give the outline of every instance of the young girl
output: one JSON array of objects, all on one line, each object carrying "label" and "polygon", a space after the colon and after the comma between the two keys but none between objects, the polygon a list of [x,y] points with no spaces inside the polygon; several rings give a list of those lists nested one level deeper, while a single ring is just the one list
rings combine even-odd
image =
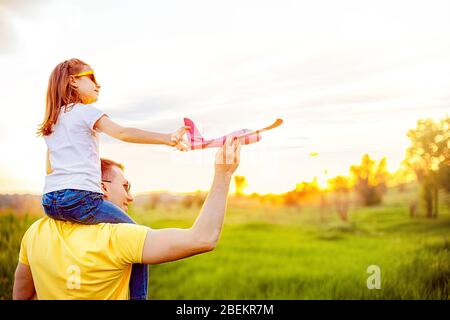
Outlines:
[{"label": "young girl", "polygon": [[[101,187],[101,170],[100,166],[98,133],[103,132],[113,137],[126,142],[150,144],[165,144],[169,146],[173,146],[182,151],[187,151],[187,142],[181,138],[190,127],[182,127],[171,134],[156,133],[122,126],[114,122],[105,114],[90,104],[97,100],[100,86],[96,81],[93,71],[89,65],[78,59],[70,59],[57,65],[50,76],[47,92],[45,117],[38,130],[38,135],[43,136],[48,147],[47,156],[47,173],[42,201],[45,212],[50,218],[84,224],[113,223],[135,223],[122,209],[104,199]],[[130,283],[130,299],[147,299],[148,270],[146,265],[135,264],[132,268]]]}]

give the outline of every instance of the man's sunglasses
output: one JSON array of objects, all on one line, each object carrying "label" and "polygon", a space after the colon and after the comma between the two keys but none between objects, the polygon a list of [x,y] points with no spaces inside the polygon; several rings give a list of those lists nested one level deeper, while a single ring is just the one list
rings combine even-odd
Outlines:
[{"label": "man's sunglasses", "polygon": [[[127,183],[122,185],[127,193],[130,193],[131,188],[131,184],[127,182]],[[102,180],[102,182],[106,182],[111,183],[113,182],[109,180]]]},{"label": "man's sunglasses", "polygon": [[74,77],[78,77],[89,76],[90,79],[96,84],[97,84],[97,82],[95,77],[94,72],[93,70],[87,70],[89,71],[82,72],[74,75]]}]

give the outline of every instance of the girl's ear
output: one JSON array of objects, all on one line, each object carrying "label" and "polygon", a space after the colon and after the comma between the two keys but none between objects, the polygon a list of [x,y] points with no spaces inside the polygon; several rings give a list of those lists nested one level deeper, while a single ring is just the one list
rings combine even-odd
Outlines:
[{"label": "girl's ear", "polygon": [[77,81],[76,83],[76,78],[72,75],[70,75],[69,78],[69,82],[72,87],[77,88],[78,88]]},{"label": "girl's ear", "polygon": [[104,193],[107,193],[108,191],[107,187],[105,186],[107,185],[102,182],[101,184],[101,188]]}]

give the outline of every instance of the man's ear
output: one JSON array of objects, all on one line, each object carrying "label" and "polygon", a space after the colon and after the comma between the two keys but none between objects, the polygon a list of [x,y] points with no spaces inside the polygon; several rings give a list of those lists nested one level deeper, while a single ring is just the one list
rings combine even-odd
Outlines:
[{"label": "man's ear", "polygon": [[101,184],[101,188],[103,192],[105,197],[106,197],[109,192],[109,191],[106,184],[102,182]]}]

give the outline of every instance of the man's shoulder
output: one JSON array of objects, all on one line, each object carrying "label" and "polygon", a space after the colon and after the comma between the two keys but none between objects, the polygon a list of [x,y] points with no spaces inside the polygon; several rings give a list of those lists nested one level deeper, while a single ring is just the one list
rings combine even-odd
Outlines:
[{"label": "man's shoulder", "polygon": [[28,230],[32,230],[38,228],[38,227],[43,225],[49,223],[50,218],[46,216],[42,217],[33,222],[28,229]]},{"label": "man's shoulder", "polygon": [[116,233],[126,233],[141,232],[148,231],[150,228],[146,226],[137,224],[125,223],[111,224],[113,223],[101,223],[97,225],[99,229],[100,229],[107,232]]},{"label": "man's shoulder", "polygon": [[118,235],[119,236],[125,234],[139,234],[147,231],[151,228],[142,225],[123,223],[116,224],[110,223],[104,223],[89,225],[57,220],[45,216],[35,221],[27,230],[25,235],[29,236],[39,234],[50,232],[56,232],[60,231],[66,233],[63,231],[73,231],[76,229],[81,232],[89,231],[87,233],[95,232]]},{"label": "man's shoulder", "polygon": [[40,218],[32,223],[28,228],[25,233],[23,237],[24,239],[34,234],[36,234],[37,231],[42,228],[42,226],[48,223],[50,218],[47,217],[47,216],[43,216],[45,217]]},{"label": "man's shoulder", "polygon": [[106,236],[109,240],[111,244],[124,245],[131,245],[132,241],[135,244],[143,243],[145,239],[150,228],[146,226],[126,223],[112,224],[107,223],[103,223],[98,225],[104,238]]}]

